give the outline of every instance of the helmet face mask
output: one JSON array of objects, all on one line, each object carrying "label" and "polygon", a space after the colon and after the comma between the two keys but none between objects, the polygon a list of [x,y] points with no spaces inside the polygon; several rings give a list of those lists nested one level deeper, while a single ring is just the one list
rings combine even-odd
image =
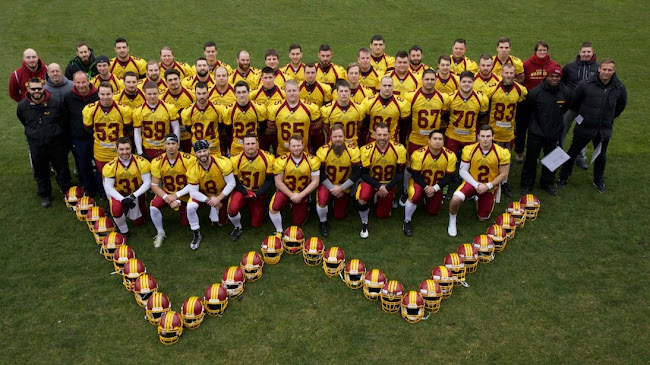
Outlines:
[{"label": "helmet face mask", "polygon": [[322,266],[325,273],[328,277],[332,277],[339,276],[342,272],[345,266],[345,258],[344,251],[338,247],[330,247],[325,251]]},{"label": "helmet face mask", "polygon": [[305,238],[303,231],[299,227],[295,226],[291,226],[284,231],[282,239],[283,248],[285,252],[292,255],[300,253],[302,251]]},{"label": "helmet face mask", "polygon": [[252,282],[258,280],[262,275],[262,271],[264,263],[260,254],[254,251],[251,251],[246,254],[242,258],[240,267],[244,272],[245,277],[247,282]]},{"label": "helmet face mask", "polygon": [[382,310],[388,313],[397,313],[400,309],[401,303],[404,296],[404,291],[403,286],[397,280],[392,280],[385,283],[380,293],[380,298],[382,306]]},{"label": "helmet face mask", "polygon": [[265,263],[270,264],[277,264],[280,260],[282,256],[283,250],[283,245],[281,240],[277,236],[272,235],[267,237],[263,242],[261,247],[262,257]]},{"label": "helmet face mask", "polygon": [[425,310],[423,297],[416,291],[409,291],[403,298],[401,302],[401,314],[404,319],[408,322],[413,324],[418,322],[423,319]]},{"label": "helmet face mask", "polygon": [[358,289],[363,286],[366,270],[364,263],[360,260],[354,259],[348,262],[345,267],[344,272],[344,280],[347,286],[352,289]]},{"label": "helmet face mask", "polygon": [[220,315],[224,312],[227,307],[228,303],[228,293],[224,286],[220,284],[216,283],[211,285],[206,289],[205,294],[203,300],[203,305],[207,314],[213,316]]},{"label": "helmet face mask", "polygon": [[386,282],[386,279],[384,274],[381,270],[377,269],[372,270],[367,272],[364,279],[363,286],[363,290],[364,296],[368,299],[372,301],[379,299],[380,294],[383,287]]},{"label": "helmet face mask", "polygon": [[174,311],[169,311],[162,315],[160,322],[158,325],[158,333],[159,339],[163,344],[167,345],[171,345],[177,343],[179,339],[183,332],[183,323],[180,315]]},{"label": "helmet face mask", "polygon": [[242,294],[244,290],[245,280],[245,275],[242,269],[238,266],[231,266],[224,272],[222,280],[222,285],[225,287],[229,297],[231,298],[235,298]]},{"label": "helmet face mask", "polygon": [[313,237],[307,240],[302,251],[303,259],[306,265],[311,266],[316,266],[320,265],[323,259],[325,247],[321,239],[317,237]]}]

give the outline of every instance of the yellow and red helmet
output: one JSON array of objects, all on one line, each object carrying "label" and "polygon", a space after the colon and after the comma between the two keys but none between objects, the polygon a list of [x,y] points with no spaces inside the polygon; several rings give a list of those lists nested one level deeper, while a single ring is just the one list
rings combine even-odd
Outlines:
[{"label": "yellow and red helmet", "polygon": [[443,296],[442,291],[439,284],[435,280],[431,279],[427,279],[422,281],[419,287],[419,290],[424,302],[425,309],[432,313],[439,311],[441,302]]},{"label": "yellow and red helmet", "polygon": [[164,313],[171,310],[171,303],[167,295],[161,292],[155,292],[148,299],[145,307],[146,317],[151,324],[156,325],[160,323],[161,318]]},{"label": "yellow and red helmet", "polygon": [[117,248],[114,253],[113,258],[114,267],[116,273],[122,274],[124,265],[131,259],[135,258],[135,254],[133,250],[127,244],[123,244]]},{"label": "yellow and red helmet", "polygon": [[307,240],[304,246],[302,253],[304,261],[307,265],[312,266],[316,266],[321,264],[324,254],[325,247],[323,242],[320,238],[316,237],[312,237]]},{"label": "yellow and red helmet", "polygon": [[432,279],[437,282],[440,286],[443,295],[443,299],[447,299],[452,295],[454,284],[454,278],[452,272],[445,266],[436,266],[432,271]]},{"label": "yellow and red helmet", "polygon": [[292,255],[301,252],[303,245],[305,241],[305,237],[303,232],[300,227],[296,226],[291,226],[285,230],[283,234],[282,241],[283,247],[285,252]]},{"label": "yellow and red helmet", "polygon": [[[494,260],[495,244],[489,233],[486,235],[482,235],[476,236],[472,243],[473,247],[477,250],[478,254],[478,261],[482,263],[488,263]],[[488,233],[491,228],[498,234],[498,230],[502,230],[501,226],[495,225],[488,228]],[[505,236],[504,232],[501,233]]]},{"label": "yellow and red helmet", "polygon": [[102,207],[98,206],[94,206],[88,211],[86,215],[86,219],[85,219],[90,231],[94,233],[94,223],[102,217],[106,217],[105,211]]},{"label": "yellow and red helmet", "polygon": [[[495,224],[487,228],[486,235],[492,239],[496,251],[499,252],[503,251],[506,246],[508,242],[508,237],[506,231],[501,225]],[[485,262],[484,260],[480,262]],[[477,249],[478,251],[478,246]]]},{"label": "yellow and red helmet", "polygon": [[240,266],[244,272],[246,281],[251,282],[258,280],[262,275],[262,271],[264,263],[259,253],[255,251],[251,251],[243,255]]},{"label": "yellow and red helmet", "polygon": [[162,316],[159,324],[158,325],[158,335],[159,339],[163,344],[167,345],[171,345],[177,343],[179,339],[183,332],[183,323],[181,317],[177,312],[173,311],[166,311]]},{"label": "yellow and red helmet", "polygon": [[352,289],[360,289],[363,285],[366,272],[366,268],[364,264],[360,259],[354,259],[347,262],[344,271],[344,280],[347,286]]},{"label": "yellow and red helmet", "polygon": [[84,193],[82,187],[78,186],[72,186],[66,191],[64,201],[65,199],[65,204],[68,209],[72,211],[75,211],[76,206],[79,199],[81,199],[84,195]]},{"label": "yellow and red helmet", "polygon": [[509,203],[509,204],[505,212],[511,214],[515,220],[517,228],[523,228],[525,224],[526,220],[526,213],[525,209],[521,203],[517,201]]},{"label": "yellow and red helmet", "polygon": [[153,293],[157,292],[157,284],[153,276],[147,274],[143,274],[136,279],[134,285],[133,290],[136,301],[141,307],[145,307],[149,298],[150,298]]},{"label": "yellow and red helmet", "polygon": [[265,238],[262,244],[261,249],[263,259],[265,263],[270,264],[276,264],[280,261],[283,251],[283,247],[281,239],[274,235],[272,235]]},{"label": "yellow and red helmet", "polygon": [[365,274],[363,285],[363,290],[364,296],[368,299],[373,301],[378,299],[380,295],[381,290],[386,282],[386,278],[383,272],[379,269],[372,269]]},{"label": "yellow and red helmet", "polygon": [[230,266],[224,273],[222,279],[222,284],[226,289],[228,293],[229,297],[233,298],[237,297],[242,294],[244,290],[245,280],[245,275],[243,270],[238,266]]},{"label": "yellow and red helmet", "polygon": [[111,232],[115,231],[115,226],[112,220],[107,217],[100,217],[94,224],[93,229],[93,233],[97,244],[102,245],[104,236],[105,237]]},{"label": "yellow and red helmet", "polygon": [[466,269],[466,273],[474,273],[478,265],[478,251],[470,243],[466,243],[459,246],[457,251],[458,255],[462,258]]},{"label": "yellow and red helmet", "polygon": [[140,276],[146,273],[146,268],[143,262],[138,259],[132,258],[124,265],[122,274],[123,276],[123,285],[127,291],[132,292],[136,281]]},{"label": "yellow and red helmet", "polygon": [[401,305],[401,313],[403,318],[410,323],[416,323],[423,319],[424,315],[425,309],[424,301],[422,295],[417,291],[410,291],[402,298]]},{"label": "yellow and red helmet", "polygon": [[345,257],[344,252],[341,248],[337,247],[331,247],[325,250],[323,260],[323,269],[325,273],[328,277],[334,277],[339,275],[343,270],[345,266]]},{"label": "yellow and red helmet", "polygon": [[398,312],[400,308],[401,302],[404,296],[404,289],[401,283],[396,280],[390,280],[384,284],[380,292],[380,297],[383,310],[388,313],[394,313]]},{"label": "yellow and red helmet", "polygon": [[202,302],[199,297],[195,296],[190,296],[183,304],[181,308],[181,317],[183,324],[186,328],[193,329],[197,328],[202,322],[204,318],[205,314],[204,308]]},{"label": "yellow and red helmet", "polygon": [[228,293],[225,287],[222,284],[216,283],[211,285],[206,289],[203,300],[203,305],[205,310],[208,314],[213,316],[220,315],[224,312],[227,307],[228,303]]},{"label": "yellow and red helmet", "polygon": [[85,221],[87,213],[91,208],[95,206],[95,202],[93,198],[88,196],[84,196],[78,199],[75,209],[76,218],[80,221]]},{"label": "yellow and red helmet", "polygon": [[495,219],[495,224],[502,226],[506,233],[507,237],[509,241],[513,239],[515,235],[516,231],[516,223],[515,219],[511,214],[507,213],[502,213]]},{"label": "yellow and red helmet", "polygon": [[102,253],[106,260],[113,262],[114,256],[115,251],[122,245],[126,243],[126,239],[120,233],[116,232],[110,232],[103,240],[101,249]]},{"label": "yellow and red helmet", "polygon": [[445,257],[444,264],[447,269],[451,271],[454,281],[454,285],[458,286],[465,284],[466,274],[466,269],[464,261],[458,253],[450,253]]},{"label": "yellow and red helmet", "polygon": [[532,194],[528,194],[523,196],[520,200],[520,202],[523,206],[526,212],[526,220],[534,220],[537,218],[539,210],[541,206],[540,202],[536,196]]}]

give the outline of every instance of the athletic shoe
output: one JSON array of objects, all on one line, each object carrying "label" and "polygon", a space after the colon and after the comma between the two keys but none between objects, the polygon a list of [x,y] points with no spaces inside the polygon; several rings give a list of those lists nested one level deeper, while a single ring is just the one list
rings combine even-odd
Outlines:
[{"label": "athletic shoe", "polygon": [[242,233],[242,227],[235,227],[231,233],[230,236],[231,241],[235,242],[236,241],[238,240]]},{"label": "athletic shoe", "polygon": [[202,240],[202,236],[199,230],[197,229],[198,230],[193,230],[193,238],[191,242],[190,247],[193,250],[197,250],[199,247]]},{"label": "athletic shoe", "polygon": [[607,190],[604,184],[602,183],[598,183],[594,182],[593,185],[601,194],[605,194]]},{"label": "athletic shoe", "polygon": [[574,165],[584,170],[588,170],[588,166],[585,160],[580,160],[576,159]]},{"label": "athletic shoe", "polygon": [[328,237],[329,235],[329,230],[327,221],[323,222],[320,222],[319,226],[320,232],[320,234],[324,237]]},{"label": "athletic shoe", "polygon": [[403,224],[403,230],[404,234],[408,237],[411,237],[413,233],[411,223],[411,221],[405,221]]},{"label": "athletic shoe", "polygon": [[369,236],[368,227],[368,223],[362,223],[361,225],[362,227],[360,233],[360,237],[364,239],[368,238]]},{"label": "athletic shoe", "polygon": [[41,200],[41,205],[43,208],[47,208],[51,206],[51,201],[50,197],[42,197]]},{"label": "athletic shoe", "polygon": [[161,246],[166,237],[165,233],[163,232],[158,232],[154,238],[154,241],[153,246],[156,248],[162,247]]},{"label": "athletic shoe", "polygon": [[456,223],[457,222],[449,220],[448,230],[448,234],[453,237],[457,236],[457,232]]},{"label": "athletic shoe", "polygon": [[568,184],[568,180],[566,179],[559,179],[557,182],[557,188],[559,189],[563,189]]}]

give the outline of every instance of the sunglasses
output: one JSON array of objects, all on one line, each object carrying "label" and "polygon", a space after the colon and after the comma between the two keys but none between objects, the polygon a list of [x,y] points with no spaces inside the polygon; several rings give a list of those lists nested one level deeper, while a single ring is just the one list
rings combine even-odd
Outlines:
[{"label": "sunglasses", "polygon": [[38,87],[36,88],[30,88],[31,91],[40,91],[44,89],[42,87]]}]

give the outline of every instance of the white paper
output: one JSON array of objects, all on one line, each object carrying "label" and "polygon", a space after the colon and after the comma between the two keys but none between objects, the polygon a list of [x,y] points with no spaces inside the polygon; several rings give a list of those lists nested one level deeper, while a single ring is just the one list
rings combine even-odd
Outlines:
[{"label": "white paper", "polygon": [[576,123],[579,125],[583,122],[584,118],[580,115],[577,115],[575,118]]},{"label": "white paper", "polygon": [[591,163],[589,164],[593,164],[597,157],[600,155],[602,147],[602,142],[595,147],[591,160]]},{"label": "white paper", "polygon": [[542,164],[547,167],[550,171],[554,171],[570,158],[568,154],[564,150],[558,146],[550,153],[544,157],[541,161]]}]

